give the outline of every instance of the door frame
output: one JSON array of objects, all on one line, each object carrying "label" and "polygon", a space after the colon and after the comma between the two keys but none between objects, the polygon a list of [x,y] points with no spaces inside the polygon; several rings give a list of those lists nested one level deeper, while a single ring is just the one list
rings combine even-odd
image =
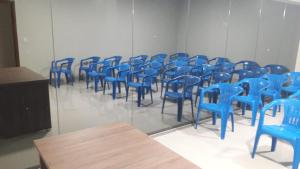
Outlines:
[{"label": "door frame", "polygon": [[19,51],[18,42],[17,26],[16,21],[16,14],[15,5],[15,1],[5,0],[0,0],[0,3],[8,3],[10,4],[11,12],[12,25],[12,29],[14,45],[15,61],[15,65],[16,67],[20,67]]}]

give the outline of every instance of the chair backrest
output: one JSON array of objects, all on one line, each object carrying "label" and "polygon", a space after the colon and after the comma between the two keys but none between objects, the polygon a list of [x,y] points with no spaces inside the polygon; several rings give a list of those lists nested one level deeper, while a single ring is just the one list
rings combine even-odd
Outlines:
[{"label": "chair backrest", "polygon": [[170,55],[169,62],[170,63],[176,60],[188,60],[189,56],[187,53],[179,52],[181,53],[177,53]]},{"label": "chair backrest", "polygon": [[[194,87],[199,85],[201,81],[202,80],[198,77],[190,75],[182,75],[170,80],[169,80],[167,84],[167,89],[165,90],[168,90],[169,84],[175,85],[173,84],[177,83],[175,84],[182,86],[182,94],[183,94],[185,98],[191,98],[193,94],[193,89]],[[180,92],[178,91],[177,91],[175,92]]]},{"label": "chair backrest", "polygon": [[268,89],[278,91],[280,91],[283,84],[288,80],[288,76],[283,74],[284,75],[274,74],[267,74],[262,77],[263,78],[265,79],[268,80],[269,84]]},{"label": "chair backrest", "polygon": [[190,58],[189,59],[190,64],[198,66],[200,66],[204,64],[208,64],[208,57],[204,55],[196,55]]},{"label": "chair backrest", "polygon": [[120,64],[118,67],[118,77],[122,79],[126,79],[127,76],[130,70],[130,65],[127,63],[123,63],[125,64]]},{"label": "chair backrest", "polygon": [[263,67],[259,67],[252,69],[253,73],[253,77],[257,78],[261,77],[266,74],[268,73],[267,69]]},{"label": "chair backrest", "polygon": [[158,54],[157,54],[153,56],[152,56],[150,60],[163,59],[164,61],[165,57],[166,59],[168,55],[164,53],[160,53]]},{"label": "chair backrest", "polygon": [[226,104],[231,105],[232,99],[233,97],[238,95],[242,93],[243,92],[243,88],[239,86],[233,84],[227,83],[220,83],[216,85],[219,90],[219,94],[220,93],[218,101],[219,104]]},{"label": "chair backrest", "polygon": [[145,75],[147,76],[145,77],[144,77],[143,81],[144,85],[150,85],[150,87],[153,81],[153,77],[157,76],[156,75],[157,70],[153,68],[148,68],[150,67],[146,68],[143,70]]},{"label": "chair backrest", "polygon": [[227,58],[223,57],[217,57],[216,64],[216,65],[226,63],[224,62],[229,62],[231,61]]},{"label": "chair backrest", "polygon": [[250,70],[240,70],[238,73],[239,76],[238,79],[240,81],[247,78],[251,78],[255,77],[254,72]]},{"label": "chair backrest", "polygon": [[233,63],[229,62],[225,62],[221,64],[220,63],[221,72],[230,73],[232,73],[234,71],[234,67],[235,65]]},{"label": "chair backrest", "polygon": [[290,80],[292,86],[299,86],[300,88],[300,72],[291,72],[286,74],[288,75],[288,76]]},{"label": "chair backrest", "polygon": [[[238,62],[235,64],[236,70],[238,69],[242,70],[240,69],[245,70],[252,70],[258,67],[260,67],[258,63],[254,61],[244,60],[239,62]],[[241,69],[240,67],[239,65],[241,65]]]},{"label": "chair backrest", "polygon": [[289,69],[286,67],[282,65],[272,64],[268,64],[270,65],[266,65],[265,67],[268,71],[269,73],[274,74],[284,74],[289,72]]},{"label": "chair backrest", "polygon": [[284,102],[284,115],[282,124],[283,124],[295,127],[299,129],[300,127],[300,100],[293,99],[289,99]]},{"label": "chair backrest", "polygon": [[244,86],[246,83],[249,87],[249,91],[248,96],[254,96],[260,98],[261,98],[261,94],[262,90],[263,90],[267,88],[269,84],[267,80],[260,78],[246,78],[248,79],[244,79],[241,81],[237,83],[241,86]]},{"label": "chair backrest", "polygon": [[232,76],[231,75],[231,74],[223,72],[216,72],[212,74],[212,78],[213,82],[212,82],[213,84],[220,83],[226,83],[230,82]]},{"label": "chair backrest", "polygon": [[122,58],[122,56],[111,56],[113,57],[105,58],[104,61],[110,61],[111,62],[111,66],[115,66],[119,65]]}]

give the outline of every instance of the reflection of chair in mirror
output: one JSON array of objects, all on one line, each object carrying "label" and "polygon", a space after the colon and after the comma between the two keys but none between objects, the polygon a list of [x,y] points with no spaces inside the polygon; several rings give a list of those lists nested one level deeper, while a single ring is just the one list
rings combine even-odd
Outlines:
[{"label": "reflection of chair in mirror", "polygon": [[282,90],[282,91],[285,96],[291,94],[292,94],[298,91],[299,89],[300,91],[300,72],[289,72],[291,73],[287,73],[289,80],[289,84],[287,86],[283,86],[281,90]]},{"label": "reflection of chair in mirror", "polygon": [[[195,86],[198,86],[201,80],[199,77],[188,75],[184,75],[175,78],[168,81],[166,85],[166,90],[164,94],[162,109],[162,114],[164,111],[165,103],[166,99],[170,99],[176,101],[177,103],[178,108],[177,113],[177,121],[181,122],[183,107],[185,99],[186,100],[190,100],[191,104],[191,108],[193,120],[194,120],[193,101],[193,90]],[[172,88],[172,92],[171,90],[170,88]]]},{"label": "reflection of chair in mirror", "polygon": [[95,92],[98,92],[98,84],[100,80],[101,82],[101,87],[103,87],[103,83],[104,77],[108,74],[109,74],[110,69],[108,68],[112,67],[110,65],[110,61],[100,61],[102,62],[93,63],[95,64],[90,64],[88,73],[86,79],[86,84],[88,89],[89,87],[89,81],[93,79],[94,81],[94,88]]},{"label": "reflection of chair in mirror", "polygon": [[[255,141],[252,153],[252,158],[256,157],[255,156],[260,137],[262,135],[267,135],[271,136],[272,140],[271,151],[274,152],[276,148],[277,140],[278,139],[283,140],[289,143],[293,146],[294,152],[294,154],[292,166],[293,169],[298,169],[298,167],[300,159],[300,101],[295,99],[286,99],[284,100],[276,100],[267,105],[263,108],[261,112],[260,117],[258,128],[256,134]],[[284,107],[284,116],[283,120],[281,124],[276,124],[268,125],[264,124],[265,114],[266,111],[274,107],[276,107],[280,106],[283,105]]]},{"label": "reflection of chair in mirror", "polygon": [[[152,90],[152,86],[153,78],[155,77],[157,70],[156,70],[152,68],[146,68],[139,71],[134,71],[129,73],[128,76],[128,82],[126,88],[126,101],[128,101],[129,89],[130,88],[135,88],[138,95],[137,106],[140,107],[141,105],[141,100],[145,98],[145,91],[146,89],[146,93],[150,93],[151,99],[151,105],[153,102]],[[139,73],[144,73],[144,76],[138,77],[137,74],[141,74]],[[137,77],[139,81],[135,82],[133,77]]]},{"label": "reflection of chair in mirror", "polygon": [[80,60],[79,75],[78,73],[79,78],[79,82],[82,78],[82,71],[86,72],[85,73],[85,77],[87,74],[89,69],[89,65],[92,64],[93,64],[97,63],[100,59],[101,58],[97,56],[94,56]]},{"label": "reflection of chair in mirror", "polygon": [[[200,100],[198,106],[198,110],[196,119],[195,124],[195,128],[197,128],[201,116],[200,115],[202,110],[207,110],[207,111],[212,113],[213,115],[212,117],[213,123],[215,126],[217,117],[220,116],[221,118],[221,139],[224,139],[227,125],[228,118],[231,117],[232,129],[233,132],[234,130],[234,114],[233,110],[232,105],[233,98],[241,93],[242,93],[243,89],[239,86],[234,85],[227,83],[220,83],[211,86],[207,88],[202,89],[200,95]],[[205,103],[205,94],[208,93],[215,92],[213,91],[218,91],[219,95],[218,103]]]},{"label": "reflection of chair in mirror", "polygon": [[71,82],[72,86],[74,81],[73,76],[72,69],[72,65],[75,59],[73,58],[64,58],[66,59],[56,60],[52,61],[50,71],[50,84],[52,84],[53,77],[51,76],[54,75],[55,87],[58,87],[59,89],[61,82],[61,75],[62,73],[65,74],[66,79],[67,83]]},{"label": "reflection of chair in mirror", "polygon": [[266,65],[265,67],[268,71],[269,73],[274,74],[284,74],[289,72],[289,69],[286,67],[282,65],[272,64],[268,64],[270,65]]},{"label": "reflection of chair in mirror", "polygon": [[[107,70],[107,73],[110,73],[104,79],[104,83],[103,94],[105,94],[106,88],[106,84],[111,83],[112,85],[112,98],[115,99],[116,97],[116,89],[118,86],[118,90],[120,94],[121,92],[121,84],[122,82],[125,86],[126,89],[127,85],[127,76],[129,72],[129,68],[130,68],[129,64],[125,63],[126,64],[121,64],[117,66],[112,67],[108,68],[111,70]],[[113,72],[117,73],[116,74],[114,77]]]}]

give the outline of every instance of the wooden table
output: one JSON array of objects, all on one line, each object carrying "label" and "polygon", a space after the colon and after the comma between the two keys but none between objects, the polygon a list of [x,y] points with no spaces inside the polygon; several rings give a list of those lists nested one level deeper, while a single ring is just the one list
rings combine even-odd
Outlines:
[{"label": "wooden table", "polygon": [[24,67],[13,67],[9,68],[0,68],[0,105],[1,109],[0,114],[0,136],[7,137],[11,137],[16,136],[27,133],[35,132],[40,130],[47,129],[51,128],[50,104],[49,100],[48,79]]},{"label": "wooden table", "polygon": [[115,124],[104,127],[91,128],[79,131],[34,141],[40,156],[41,166],[42,169],[48,168],[49,169],[141,169],[145,168],[150,169],[196,169],[198,167],[183,158],[133,127],[127,124],[121,123],[119,124]]}]

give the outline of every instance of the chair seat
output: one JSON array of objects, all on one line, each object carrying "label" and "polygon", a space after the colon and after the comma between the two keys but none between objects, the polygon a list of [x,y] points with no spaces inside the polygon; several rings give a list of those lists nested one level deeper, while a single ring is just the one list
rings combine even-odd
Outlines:
[{"label": "chair seat", "polygon": [[117,78],[113,77],[105,77],[105,81],[111,81],[109,82],[117,81]]},{"label": "chair seat", "polygon": [[99,73],[95,71],[91,71],[93,72],[89,72],[88,75],[93,77],[98,76],[99,76]]},{"label": "chair seat", "polygon": [[130,87],[136,87],[134,88],[143,87],[150,87],[151,85],[152,84],[145,83],[131,82],[129,82],[128,85]]},{"label": "chair seat", "polygon": [[296,141],[296,139],[300,138],[300,129],[298,129],[292,126],[284,125],[263,125],[261,129],[262,133],[268,134],[272,136],[286,140],[292,142]]},{"label": "chair seat", "polygon": [[247,95],[249,96],[236,96],[234,100],[245,103],[251,104],[258,103],[256,102],[261,103],[261,98],[255,97],[256,96],[251,96]]},{"label": "chair seat", "polygon": [[299,87],[297,86],[289,86],[285,87],[282,87],[282,90],[290,93],[295,93],[296,92],[300,89],[300,85]]},{"label": "chair seat", "polygon": [[[220,104],[208,103],[205,103],[201,104],[200,108],[203,109],[207,110],[212,112],[219,113],[225,112],[228,107],[228,105]],[[229,106],[229,112],[233,113],[232,108],[233,107]]]},{"label": "chair seat", "polygon": [[165,96],[172,98],[177,98],[175,99],[179,98],[183,98],[183,94],[182,93],[172,92],[165,92]]}]

